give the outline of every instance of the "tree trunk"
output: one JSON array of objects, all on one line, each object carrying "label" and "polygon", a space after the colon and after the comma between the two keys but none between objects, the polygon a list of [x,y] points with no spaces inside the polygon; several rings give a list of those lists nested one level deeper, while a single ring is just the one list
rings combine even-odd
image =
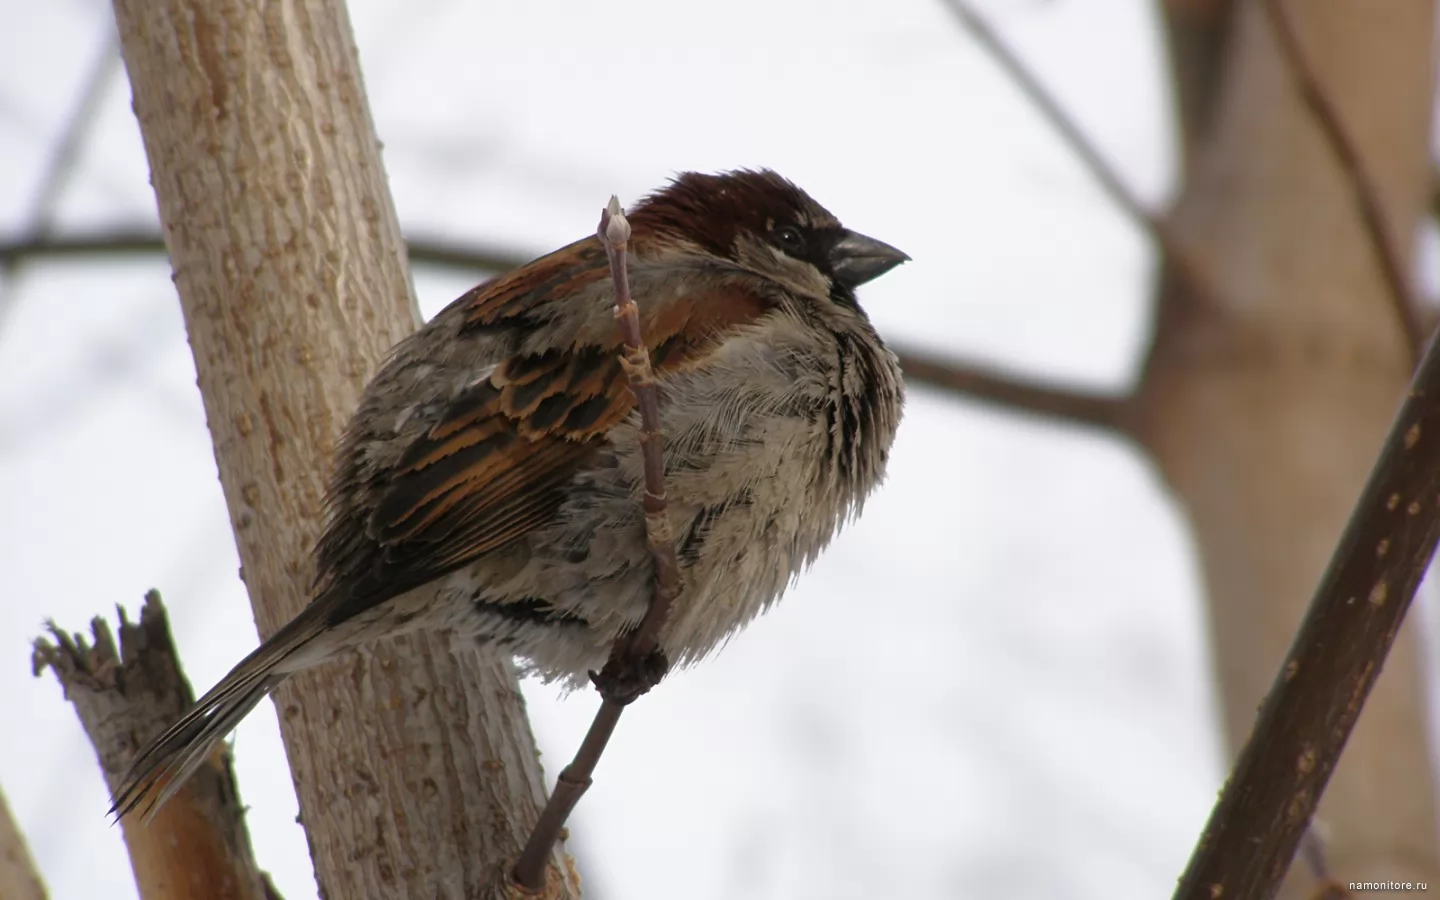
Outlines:
[{"label": "tree trunk", "polygon": [[[324,489],[335,439],[380,359],[418,320],[396,215],[390,198],[342,0],[297,0],[259,4],[228,0],[115,0],[121,41],[228,505],[260,633],[268,636],[304,606],[311,574],[310,551],[322,525]],[[289,682],[275,698],[323,896],[334,898],[474,898],[518,851],[543,799],[541,772],[513,670],[433,634],[394,640]],[[569,872],[566,895],[579,896]]]},{"label": "tree trunk", "polygon": [[0,794],[0,900],[46,900],[46,892],[23,837],[13,817],[3,794]]},{"label": "tree trunk", "polygon": [[[1189,514],[1203,562],[1227,735],[1233,750],[1244,742],[1405,391],[1411,357],[1344,172],[1306,107],[1257,3],[1171,4],[1171,38],[1196,39],[1195,14],[1202,7],[1227,19],[1223,63],[1210,96],[1191,87],[1189,105],[1203,121],[1187,126],[1186,179],[1170,222],[1219,290],[1215,306],[1186,293],[1173,277],[1163,277],[1156,337],[1143,382],[1143,439]],[[1288,2],[1299,40],[1379,187],[1395,235],[1416,235],[1428,194],[1434,6],[1417,0],[1339,0],[1323,3]],[[1403,631],[1324,797],[1317,816],[1328,870],[1335,879],[1440,880],[1440,858],[1415,631]],[[1291,874],[1284,897],[1308,896],[1314,881]],[[1204,62],[1176,57],[1177,64],[1199,69]]]},{"label": "tree trunk", "polygon": [[[91,621],[92,639],[51,626],[51,636],[35,640],[32,663],[38,676],[42,669],[51,669],[72,705],[94,749],[108,788],[116,791],[141,746],[156,737],[189,708],[196,698],[180,667],[165,612],[157,590],[147,594],[137,622],[128,621],[122,609],[116,633],[100,616]],[[255,862],[227,746],[211,755],[149,823],[140,815],[128,815],[120,822],[140,898],[147,900],[278,900],[272,885]]]}]

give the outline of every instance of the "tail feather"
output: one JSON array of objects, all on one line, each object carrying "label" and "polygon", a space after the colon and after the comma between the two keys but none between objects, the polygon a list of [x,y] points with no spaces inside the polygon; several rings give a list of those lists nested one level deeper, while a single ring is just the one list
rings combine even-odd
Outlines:
[{"label": "tail feather", "polygon": [[291,673],[320,661],[324,657],[306,653],[298,666],[284,664],[323,630],[323,616],[313,604],[238,664],[175,723],[138,753],[114,794],[110,812],[117,820],[140,808],[146,822],[179,791],[235,726]]}]

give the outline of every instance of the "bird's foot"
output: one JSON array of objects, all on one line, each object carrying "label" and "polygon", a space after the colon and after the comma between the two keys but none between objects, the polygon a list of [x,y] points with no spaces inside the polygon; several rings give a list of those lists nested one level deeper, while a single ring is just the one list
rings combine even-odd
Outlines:
[{"label": "bird's foot", "polygon": [[669,668],[669,662],[664,652],[660,647],[652,645],[648,650],[637,648],[628,640],[622,640],[617,644],[605,666],[598,672],[590,671],[590,679],[603,699],[614,702],[622,706],[627,705],[646,693],[664,678]]}]

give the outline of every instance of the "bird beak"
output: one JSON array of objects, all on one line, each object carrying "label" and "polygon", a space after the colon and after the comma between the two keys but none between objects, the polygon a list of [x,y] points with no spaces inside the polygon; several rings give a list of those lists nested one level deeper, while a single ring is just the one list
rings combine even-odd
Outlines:
[{"label": "bird beak", "polygon": [[907,254],[883,242],[852,231],[845,231],[839,241],[833,245],[830,255],[831,268],[836,281],[852,289],[876,278],[902,263],[911,260]]}]

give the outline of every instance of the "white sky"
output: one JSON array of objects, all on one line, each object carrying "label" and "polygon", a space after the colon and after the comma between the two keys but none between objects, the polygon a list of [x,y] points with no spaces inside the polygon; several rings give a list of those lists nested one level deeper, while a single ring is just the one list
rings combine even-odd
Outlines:
[{"label": "white sky", "polygon": [[[629,713],[573,823],[583,873],[594,898],[696,898],[1150,898],[1169,895],[1221,779],[1192,554],[1181,516],[1143,455],[1103,434],[1064,429],[913,387],[887,485],[786,601],[703,667],[676,675]],[[916,260],[864,289],[862,300],[886,335],[1074,383],[1118,389],[1132,377],[1146,329],[1152,256],[1141,234],[1106,203],[1083,170],[934,0],[494,3],[357,1],[351,11],[396,202],[407,232],[540,253],[587,233],[611,192],[631,200],[679,170],[769,165],[798,182],[851,226],[901,247]],[[157,259],[30,265],[5,290],[0,328],[0,691],[10,735],[0,738],[0,780],[56,899],[135,896],[119,833],[105,822],[106,794],[87,741],[53,679],[29,677],[29,643],[48,616],[73,629],[156,586],[164,593],[191,681],[203,691],[256,643],[168,265]],[[1173,173],[1167,90],[1151,3],[1140,0],[994,0],[985,7],[1146,199],[1162,203]],[[111,27],[107,3],[0,1],[0,228],[20,228],[61,124]],[[154,201],[123,75],[117,73],[59,213],[60,229],[154,222]],[[287,900],[316,896],[272,709],[267,703],[237,731],[238,769],[257,853]],[[573,750],[596,702],[527,684],[530,711],[552,775]],[[420,269],[415,280],[427,315],[470,286],[470,279]],[[597,71],[620,61],[627,96],[613,105],[596,88]]]}]

